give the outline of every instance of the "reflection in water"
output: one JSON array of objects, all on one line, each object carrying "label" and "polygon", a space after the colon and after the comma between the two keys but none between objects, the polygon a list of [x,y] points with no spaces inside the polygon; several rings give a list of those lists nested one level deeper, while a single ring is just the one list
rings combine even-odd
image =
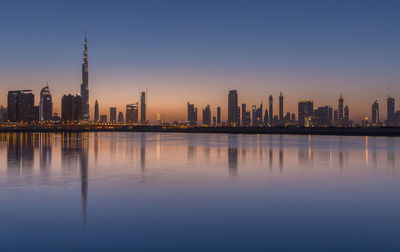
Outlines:
[{"label": "reflection in water", "polygon": [[238,158],[237,141],[237,135],[229,135],[228,138],[228,160],[229,174],[233,176],[236,176],[237,174]]},{"label": "reflection in water", "polygon": [[21,176],[26,175],[33,175],[34,156],[33,143],[33,139],[34,135],[30,133],[9,133],[7,141],[7,161],[8,173],[11,175],[17,175]]},{"label": "reflection in water", "polygon": [[39,134],[39,138],[40,158],[40,169],[41,175],[48,175],[49,170],[51,165],[52,147],[52,138],[53,134],[49,133],[42,133],[44,134]]},{"label": "reflection in water", "polygon": [[284,171],[283,170],[283,142],[282,135],[280,135],[279,138],[279,164],[280,172]]},{"label": "reflection in water", "polygon": [[140,144],[141,142],[140,149],[140,164],[142,175],[142,180],[145,176],[146,162],[146,133],[142,132],[140,136]]}]

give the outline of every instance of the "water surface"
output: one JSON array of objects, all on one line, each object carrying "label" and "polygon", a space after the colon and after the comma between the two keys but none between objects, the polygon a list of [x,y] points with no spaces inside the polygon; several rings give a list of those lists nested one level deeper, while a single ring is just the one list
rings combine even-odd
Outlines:
[{"label": "water surface", "polygon": [[400,138],[381,137],[258,135],[142,133],[9,133],[0,135],[0,245],[3,251],[70,251],[75,250],[122,251],[206,251],[400,251],[400,189],[399,156]]}]

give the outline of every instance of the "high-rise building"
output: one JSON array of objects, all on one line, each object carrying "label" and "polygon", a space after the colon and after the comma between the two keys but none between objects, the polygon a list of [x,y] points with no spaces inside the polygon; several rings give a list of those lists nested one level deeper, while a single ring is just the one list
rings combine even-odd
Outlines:
[{"label": "high-rise building", "polygon": [[190,104],[188,101],[187,108],[187,119],[189,123],[189,125],[194,126],[197,124],[197,108],[193,105],[195,104]]},{"label": "high-rise building", "polygon": [[119,112],[118,117],[118,123],[124,123],[124,116],[122,112]]},{"label": "high-rise building", "polygon": [[116,107],[110,107],[110,121],[111,123],[115,123],[117,118],[116,117],[117,113],[116,112]]},{"label": "high-rise building", "polygon": [[246,126],[245,117],[247,111],[246,108],[246,103],[242,103],[242,125],[245,126]]},{"label": "high-rise building", "polygon": [[343,125],[345,126],[349,126],[350,119],[349,118],[349,107],[346,105],[344,108],[344,116]]},{"label": "high-rise building", "polygon": [[255,105],[253,106],[252,107],[252,126],[261,126],[263,123],[262,112],[263,109],[262,102],[260,106],[258,109]]},{"label": "high-rise building", "polygon": [[378,125],[380,121],[379,118],[379,105],[378,98],[376,98],[376,99],[372,105],[372,116],[371,121],[373,125]]},{"label": "high-rise building", "polygon": [[95,122],[99,122],[99,105],[97,100],[97,98],[95,102],[94,115],[94,120]]},{"label": "high-rise building", "polygon": [[[237,116],[238,98],[237,90],[230,90],[228,96],[228,122],[229,126],[237,126],[237,122],[238,120]],[[240,112],[239,114],[239,121],[240,119]]]},{"label": "high-rise building", "polygon": [[236,122],[235,124],[238,128],[240,125],[240,107],[238,107],[240,106],[236,107]]},{"label": "high-rise building", "polygon": [[63,95],[61,105],[62,109],[62,113],[61,117],[62,121],[66,122],[68,121],[72,122],[73,121],[81,121],[82,119],[82,99],[80,95],[78,95],[74,96],[70,94],[68,95]]},{"label": "high-rise building", "polygon": [[0,122],[6,122],[7,120],[7,109],[2,106],[0,106]]},{"label": "high-rise building", "polygon": [[141,101],[140,107],[141,111],[140,110],[141,116],[140,120],[141,124],[147,124],[146,115],[146,92],[141,92],[140,102]]},{"label": "high-rise building", "polygon": [[319,108],[314,111],[314,116],[315,116],[319,126],[328,126],[331,124],[332,118],[332,107],[330,106],[325,106],[323,107],[317,107]]},{"label": "high-rise building", "polygon": [[42,89],[40,93],[39,113],[39,120],[42,121],[48,121],[52,120],[53,111],[53,107],[52,98],[48,85],[43,88]]},{"label": "high-rise building", "polygon": [[217,125],[220,126],[221,124],[221,107],[217,107]]},{"label": "high-rise building", "polygon": [[88,80],[89,82],[88,73],[88,55],[87,40],[86,31],[85,33],[84,50],[84,54],[82,66],[82,82],[81,87],[82,107],[82,112],[83,120],[88,120],[90,119],[89,110],[89,93]]},{"label": "high-rise building", "polygon": [[268,126],[269,122],[269,115],[268,110],[266,107],[264,114],[264,120],[263,124],[266,126]]},{"label": "high-rise building", "polygon": [[387,103],[387,126],[395,126],[395,99],[389,95],[388,94]]},{"label": "high-rise building", "polygon": [[272,93],[269,97],[269,122],[272,126],[273,122],[273,98]]},{"label": "high-rise building", "polygon": [[340,124],[341,122],[344,118],[344,109],[343,104],[344,100],[342,96],[342,94],[340,94],[340,96],[338,100],[338,120]]},{"label": "high-rise building", "polygon": [[211,112],[210,105],[207,105],[203,111],[203,125],[210,126],[211,124]]},{"label": "high-rise building", "polygon": [[138,103],[134,103],[136,104],[130,104],[126,105],[126,112],[125,117],[126,123],[132,123],[136,124],[138,123],[138,119],[139,107]]},{"label": "high-rise building", "polygon": [[282,92],[280,92],[279,101],[279,121],[282,122],[283,122],[283,113],[284,115],[283,108],[283,102],[284,98]]},{"label": "high-rise building", "polygon": [[31,94],[32,90],[17,90],[15,91],[9,91],[7,98],[7,104],[8,120],[11,122],[21,122],[19,121],[29,122],[34,120],[34,94]]},{"label": "high-rise building", "polygon": [[400,127],[400,111],[396,111],[395,116],[395,126]]},{"label": "high-rise building", "polygon": [[100,115],[100,122],[102,123],[106,123],[107,121],[107,115]]},{"label": "high-rise building", "polygon": [[298,125],[304,127],[302,126],[307,126],[307,124],[306,119],[313,116],[313,101],[309,100],[307,101],[300,101],[298,104]]}]

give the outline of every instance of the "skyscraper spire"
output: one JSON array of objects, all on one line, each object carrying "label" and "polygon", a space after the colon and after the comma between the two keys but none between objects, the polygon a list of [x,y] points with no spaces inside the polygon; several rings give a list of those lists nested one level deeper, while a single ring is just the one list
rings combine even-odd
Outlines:
[{"label": "skyscraper spire", "polygon": [[89,99],[88,78],[88,69],[87,40],[87,35],[85,30],[84,52],[84,56],[82,66],[82,82],[81,87],[82,107],[82,114],[83,118],[85,121],[89,120],[90,116],[89,115]]}]

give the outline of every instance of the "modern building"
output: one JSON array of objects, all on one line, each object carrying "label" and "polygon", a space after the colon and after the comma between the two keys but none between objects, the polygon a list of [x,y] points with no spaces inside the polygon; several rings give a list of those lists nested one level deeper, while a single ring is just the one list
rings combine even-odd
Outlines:
[{"label": "modern building", "polygon": [[246,126],[245,117],[246,111],[247,113],[246,107],[246,103],[242,103],[241,108],[242,106],[242,112],[241,110],[242,116],[242,126]]},{"label": "modern building", "polygon": [[39,120],[42,121],[48,121],[52,120],[53,111],[53,107],[52,98],[48,85],[47,85],[40,91],[40,95],[39,112]]},{"label": "modern building", "polygon": [[395,99],[389,95],[388,94],[387,103],[387,120],[386,125],[389,126],[395,126]]},{"label": "modern building", "polygon": [[29,122],[34,120],[34,95],[31,90],[17,90],[13,91],[9,91],[7,98],[7,105],[8,121],[13,122]]},{"label": "modern building", "polygon": [[217,126],[221,126],[221,107],[217,107]]},{"label": "modern building", "polygon": [[95,102],[94,115],[94,120],[95,122],[99,122],[99,105],[97,100],[97,98]]},{"label": "modern building", "polygon": [[395,116],[395,126],[400,127],[400,111],[396,111]]},{"label": "modern building", "polygon": [[262,103],[261,103],[259,108],[255,107],[257,106],[252,106],[252,126],[261,126],[263,123],[262,113],[263,108]]},{"label": "modern building", "polygon": [[212,125],[211,124],[211,112],[210,105],[208,105],[203,109],[202,113],[203,111],[203,125],[208,126]]},{"label": "modern building", "polygon": [[136,104],[130,104],[126,105],[126,112],[125,117],[126,123],[132,123],[136,124],[138,123],[138,119],[139,107],[138,103],[134,103]]},{"label": "modern building", "polygon": [[264,120],[263,124],[266,126],[270,125],[269,124],[269,115],[268,110],[266,107],[264,114]]},{"label": "modern building", "polygon": [[90,119],[89,110],[89,94],[88,81],[89,83],[88,74],[88,52],[86,31],[85,33],[84,50],[84,54],[82,66],[82,81],[81,88],[82,110],[82,114],[83,120],[87,120],[86,121]]},{"label": "modern building", "polygon": [[282,123],[284,121],[283,114],[284,114],[283,107],[284,98],[282,92],[280,92],[279,101],[279,121]]},{"label": "modern building", "polygon": [[273,98],[272,93],[269,97],[269,122],[271,126],[273,123]]},{"label": "modern building", "polygon": [[340,96],[338,100],[338,120],[340,125],[341,122],[344,118],[344,108],[343,104],[344,100],[342,96],[342,94],[340,94]]},{"label": "modern building", "polygon": [[141,116],[140,120],[141,124],[147,124],[146,115],[146,92],[141,92],[140,100],[141,102],[140,106],[141,110],[141,112],[140,110]]},{"label": "modern building", "polygon": [[116,107],[110,107],[110,121],[111,123],[115,123],[117,120],[116,115],[117,117],[117,112]]},{"label": "modern building", "polygon": [[236,117],[238,117],[237,113],[238,103],[238,97],[237,90],[230,90],[228,96],[228,122],[229,126],[237,126],[238,118],[240,123],[240,110],[239,113],[239,118]]},{"label": "modern building", "polygon": [[124,116],[122,112],[119,112],[118,117],[118,123],[124,123]]},{"label": "modern building", "polygon": [[82,99],[80,95],[78,95],[74,96],[70,94],[62,96],[62,100],[61,105],[62,109],[61,118],[63,122],[81,121],[83,117],[82,112]]},{"label": "modern building", "polygon": [[349,126],[350,121],[349,114],[349,107],[346,105],[344,108],[344,113],[343,126]]},{"label": "modern building", "polygon": [[193,105],[195,104],[190,104],[188,101],[187,106],[187,119],[189,123],[189,125],[193,126],[197,125],[197,108]]},{"label": "modern building", "polygon": [[313,108],[313,101],[309,100],[305,101],[300,101],[298,104],[298,125],[302,127],[307,126],[308,126],[308,123],[306,122],[306,118],[312,117],[314,109]]},{"label": "modern building", "polygon": [[380,123],[379,116],[379,105],[378,98],[376,98],[376,99],[372,105],[372,114],[371,121],[374,126],[378,125]]},{"label": "modern building", "polygon": [[312,116],[316,117],[317,122],[318,126],[328,126],[331,124],[332,120],[332,113],[333,109],[332,106],[326,106],[322,107],[318,107],[314,112],[314,115]]}]

